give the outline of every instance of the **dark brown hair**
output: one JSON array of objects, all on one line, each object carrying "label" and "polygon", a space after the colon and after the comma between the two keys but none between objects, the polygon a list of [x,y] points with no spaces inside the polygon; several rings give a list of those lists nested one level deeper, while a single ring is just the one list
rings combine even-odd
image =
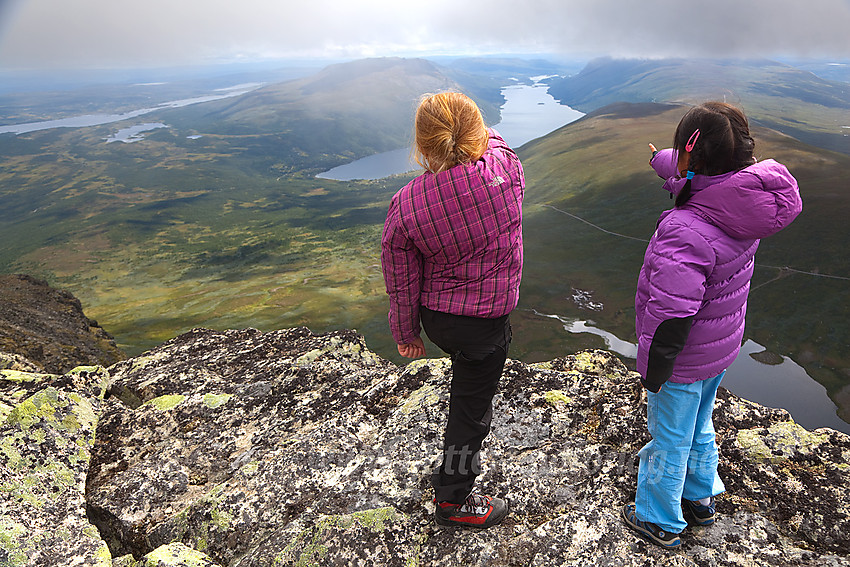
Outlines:
[{"label": "dark brown hair", "polygon": [[[690,152],[689,170],[701,175],[718,175],[742,169],[754,163],[754,141],[750,134],[747,118],[741,110],[727,103],[712,101],[693,108],[687,112],[678,125],[674,135],[673,147],[680,152],[686,151],[686,147],[698,129],[699,133]],[[684,205],[691,196],[691,185],[689,180],[677,196],[676,206]]]},{"label": "dark brown hair", "polygon": [[485,152],[489,137],[480,110],[472,100],[463,94],[454,92],[445,92],[424,97],[416,111],[415,122],[415,159],[421,166],[433,173],[438,173],[461,163],[477,161]]}]

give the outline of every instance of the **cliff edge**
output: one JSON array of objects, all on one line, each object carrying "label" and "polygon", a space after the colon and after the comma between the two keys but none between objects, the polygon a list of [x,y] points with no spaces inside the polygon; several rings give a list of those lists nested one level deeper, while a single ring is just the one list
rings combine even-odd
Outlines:
[{"label": "cliff edge", "polygon": [[25,357],[45,372],[57,374],[67,372],[77,366],[91,364],[108,366],[126,357],[116,344],[112,336],[99,326],[97,322],[85,316],[80,301],[69,292],[51,287],[47,282],[25,275],[0,275],[0,352],[15,353]]}]

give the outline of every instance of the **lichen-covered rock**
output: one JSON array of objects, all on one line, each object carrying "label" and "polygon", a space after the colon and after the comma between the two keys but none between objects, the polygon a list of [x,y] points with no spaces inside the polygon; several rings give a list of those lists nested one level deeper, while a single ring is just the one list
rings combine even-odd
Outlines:
[{"label": "lichen-covered rock", "polygon": [[682,549],[672,554],[636,538],[618,519],[619,507],[634,496],[638,449],[647,441],[644,393],[632,374],[609,352],[584,352],[535,366],[509,361],[496,399],[493,432],[485,443],[479,486],[485,491],[507,497],[513,510],[503,524],[481,532],[438,528],[433,521],[429,475],[439,456],[451,375],[447,359],[420,360],[399,368],[369,352],[360,336],[347,330],[319,336],[303,328],[272,332],[194,330],[143,355],[111,366],[110,398],[104,402],[87,484],[89,512],[115,556],[150,562],[156,550],[193,550],[201,560],[225,567],[300,565],[485,566],[642,565],[850,565],[850,508],[845,496],[850,485],[850,436],[829,430],[806,431],[792,423],[786,412],[756,406],[721,390],[715,416],[722,456],[720,469],[729,491],[718,499],[719,521],[712,527],[687,529]]},{"label": "lichen-covered rock", "polygon": [[0,501],[0,566],[44,566],[73,565],[107,567],[111,564],[111,553],[95,527],[87,522],[84,489],[100,405],[105,389],[107,373],[102,367],[76,369],[62,377],[9,370],[0,371],[0,483],[3,492]]}]

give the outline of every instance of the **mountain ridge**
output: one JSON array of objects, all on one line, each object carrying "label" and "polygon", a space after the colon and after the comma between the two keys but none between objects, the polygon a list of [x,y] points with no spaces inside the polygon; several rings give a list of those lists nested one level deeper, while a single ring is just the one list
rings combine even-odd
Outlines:
[{"label": "mountain ridge", "polygon": [[726,100],[743,108],[751,120],[789,134],[809,143],[850,155],[850,140],[840,129],[850,110],[850,90],[845,83],[821,78],[810,72],[771,60],[743,61],[676,59],[655,60],[598,58],[592,61],[577,75],[551,81],[549,91],[554,98],[586,113],[614,102],[669,102],[696,104],[709,100]]}]

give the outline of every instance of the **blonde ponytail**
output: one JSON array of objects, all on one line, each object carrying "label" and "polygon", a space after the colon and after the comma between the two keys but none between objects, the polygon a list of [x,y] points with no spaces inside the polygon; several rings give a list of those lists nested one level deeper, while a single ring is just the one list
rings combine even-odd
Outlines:
[{"label": "blonde ponytail", "polygon": [[458,164],[477,161],[487,148],[488,136],[480,111],[475,103],[465,95],[453,91],[425,96],[420,103],[415,115],[415,134],[414,155],[418,164],[435,174],[444,171]]}]

